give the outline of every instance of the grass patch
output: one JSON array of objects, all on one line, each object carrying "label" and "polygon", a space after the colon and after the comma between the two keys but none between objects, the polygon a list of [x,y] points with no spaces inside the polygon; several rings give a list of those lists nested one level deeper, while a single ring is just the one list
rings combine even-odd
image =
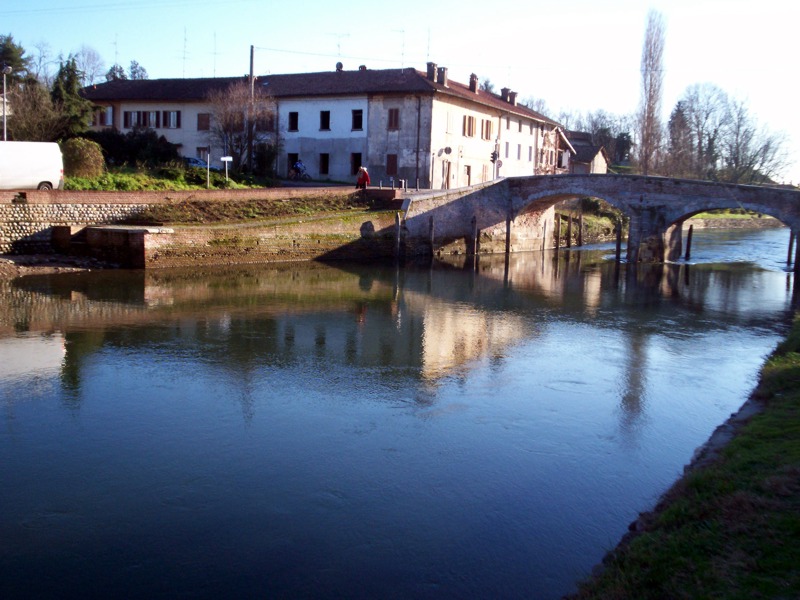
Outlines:
[{"label": "grass patch", "polygon": [[151,206],[137,216],[127,219],[125,223],[144,225],[241,223],[283,218],[292,218],[351,210],[356,209],[367,210],[371,207],[369,201],[356,195],[341,194],[294,199],[233,200],[229,201],[188,200]]},{"label": "grass patch", "polygon": [[765,409],[748,421],[712,464],[697,469],[678,482],[666,496],[663,506],[645,518],[645,531],[607,556],[604,571],[597,577],[582,584],[574,599],[602,598],[607,599],[721,598],[729,599],[800,598],[800,322],[796,319],[791,332],[765,364],[755,396],[764,402]]}]

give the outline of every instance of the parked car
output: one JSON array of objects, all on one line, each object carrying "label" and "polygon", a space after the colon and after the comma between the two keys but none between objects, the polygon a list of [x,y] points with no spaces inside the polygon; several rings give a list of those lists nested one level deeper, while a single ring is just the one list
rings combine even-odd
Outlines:
[{"label": "parked car", "polygon": [[[184,164],[188,167],[207,168],[207,164],[205,160],[199,158],[186,156],[188,157],[183,157]],[[220,171],[219,168],[212,165],[209,168],[214,171]]]}]

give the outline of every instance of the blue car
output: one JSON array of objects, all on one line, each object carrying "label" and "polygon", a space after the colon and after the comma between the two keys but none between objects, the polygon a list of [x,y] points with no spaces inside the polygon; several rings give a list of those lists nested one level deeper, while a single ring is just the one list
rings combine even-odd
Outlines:
[{"label": "blue car", "polygon": [[[183,159],[185,166],[190,167],[207,168],[207,164],[206,161],[199,158],[191,157],[183,157]],[[210,169],[216,171],[221,170],[217,167],[211,165]]]}]

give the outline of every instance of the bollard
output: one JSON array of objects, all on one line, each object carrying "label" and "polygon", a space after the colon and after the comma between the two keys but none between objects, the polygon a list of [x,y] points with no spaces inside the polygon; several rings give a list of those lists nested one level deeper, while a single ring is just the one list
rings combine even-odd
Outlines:
[{"label": "bollard", "polygon": [[792,229],[790,232],[789,244],[787,256],[787,265],[791,264],[794,242],[795,244],[795,233]]}]

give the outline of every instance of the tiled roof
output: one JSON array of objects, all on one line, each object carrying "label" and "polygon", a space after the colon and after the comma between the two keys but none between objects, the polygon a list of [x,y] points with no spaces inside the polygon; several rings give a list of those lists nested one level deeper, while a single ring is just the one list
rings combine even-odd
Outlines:
[{"label": "tiled roof", "polygon": [[574,147],[576,153],[573,159],[575,162],[588,163],[592,162],[597,155],[603,151],[603,146],[587,145],[575,144]]},{"label": "tiled roof", "polygon": [[[554,125],[558,123],[524,106],[511,104],[497,95],[481,90],[472,93],[468,86],[449,79],[447,86],[429,80],[425,74],[412,68],[395,69],[335,71],[311,73],[277,74],[256,77],[256,84],[276,98],[339,95],[356,95],[390,93],[423,94],[440,94],[456,96],[472,102],[477,102],[491,108]],[[211,91],[224,89],[235,81],[246,81],[246,76],[238,77],[179,79],[117,80],[86,87],[81,91],[84,97],[95,102],[128,101],[203,101]]]}]

